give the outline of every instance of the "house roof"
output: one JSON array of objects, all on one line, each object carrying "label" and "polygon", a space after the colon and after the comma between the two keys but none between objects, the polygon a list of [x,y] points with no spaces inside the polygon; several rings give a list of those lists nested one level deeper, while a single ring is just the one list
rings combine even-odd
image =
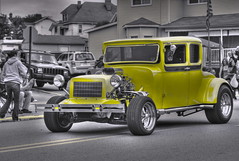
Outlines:
[{"label": "house roof", "polygon": [[[68,16],[69,14],[68,21],[64,23],[91,23],[96,24],[99,22],[105,21],[109,22],[116,12],[117,8],[114,4],[110,3],[111,7],[110,9],[107,9],[105,3],[93,2],[85,2],[79,7],[76,3],[75,5],[71,5],[64,10],[63,9],[62,14],[66,14],[67,12]],[[73,8],[73,10],[70,10],[70,8]],[[77,8],[77,12],[75,12],[76,10]]]},{"label": "house roof", "polygon": [[[206,26],[206,16],[199,16],[195,17],[184,17],[177,20],[171,23],[164,25],[160,26],[163,28],[205,28]],[[221,27],[219,28],[226,27],[239,27],[239,13],[234,13],[236,14],[229,14],[217,15],[213,15],[210,19],[210,25],[212,28],[216,28]]]},{"label": "house roof", "polygon": [[117,22],[112,22],[114,23],[108,23],[108,24],[97,27],[88,29],[89,30],[85,30],[85,32],[89,32],[88,33],[100,30],[104,29],[114,26],[118,25],[117,24]]},{"label": "house roof", "polygon": [[45,20],[49,20],[53,22],[51,23],[57,23],[57,22],[48,16],[44,17],[37,21],[33,22],[25,22],[25,25],[35,25]]},{"label": "house roof", "polygon": [[124,25],[124,27],[128,27],[143,26],[149,26],[158,27],[161,25],[157,23],[142,17],[138,19]]},{"label": "house roof", "polygon": [[57,22],[48,16],[44,17],[43,18],[39,20],[34,22],[34,24],[40,23],[41,22],[45,20],[49,20],[53,22],[54,23],[55,23]]},{"label": "house roof", "polygon": [[37,35],[36,39],[34,40],[33,41],[34,44],[49,44],[54,45],[52,44],[57,45],[84,45],[86,43],[87,39],[77,36],[70,36],[54,35]]}]

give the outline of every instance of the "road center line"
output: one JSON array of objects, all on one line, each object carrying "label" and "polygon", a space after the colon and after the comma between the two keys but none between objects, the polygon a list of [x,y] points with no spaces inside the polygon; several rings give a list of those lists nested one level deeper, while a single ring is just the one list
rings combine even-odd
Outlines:
[{"label": "road center line", "polygon": [[84,142],[97,140],[104,139],[111,137],[113,136],[106,136],[104,137],[90,138],[86,139],[82,138],[76,138],[70,139],[58,140],[46,142],[35,143],[31,144],[26,144],[13,146],[3,147],[0,148],[0,153],[3,153],[17,151],[33,149],[45,147],[55,146],[60,145],[70,144]]}]

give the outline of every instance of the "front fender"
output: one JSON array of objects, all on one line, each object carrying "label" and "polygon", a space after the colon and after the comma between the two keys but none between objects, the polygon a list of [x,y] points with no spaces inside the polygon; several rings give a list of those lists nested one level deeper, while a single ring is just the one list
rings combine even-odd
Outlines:
[{"label": "front fender", "polygon": [[202,81],[201,87],[199,91],[199,98],[201,98],[201,102],[204,104],[216,104],[217,102],[218,92],[221,86],[224,85],[228,86],[231,90],[230,86],[227,81],[221,78],[207,78]]}]

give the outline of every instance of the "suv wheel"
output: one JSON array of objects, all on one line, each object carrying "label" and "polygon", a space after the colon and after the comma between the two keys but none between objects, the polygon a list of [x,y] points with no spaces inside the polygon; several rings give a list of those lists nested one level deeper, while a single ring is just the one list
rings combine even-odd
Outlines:
[{"label": "suv wheel", "polygon": [[128,127],[132,134],[137,135],[149,135],[154,131],[156,123],[157,117],[156,109],[154,104],[151,98],[144,96],[138,96],[140,97],[135,97],[130,103],[128,108],[127,109],[127,121]]},{"label": "suv wheel", "polygon": [[46,84],[44,82],[36,81],[37,87],[42,87]]},{"label": "suv wheel", "polygon": [[[44,112],[44,120],[45,124],[50,131],[55,132],[67,132],[72,127],[73,123],[71,123],[71,119],[73,116],[73,114],[69,112]],[[67,98],[63,96],[54,96],[48,100],[47,104],[57,104]]]},{"label": "suv wheel", "polygon": [[38,87],[43,87],[45,83],[44,82],[36,81],[37,88]]},{"label": "suv wheel", "polygon": [[223,85],[220,89],[218,95],[218,100],[216,106],[215,104],[213,109],[205,110],[205,113],[207,118],[210,123],[219,124],[227,123],[230,119],[232,115],[233,109],[233,101],[232,94],[228,86]]}]

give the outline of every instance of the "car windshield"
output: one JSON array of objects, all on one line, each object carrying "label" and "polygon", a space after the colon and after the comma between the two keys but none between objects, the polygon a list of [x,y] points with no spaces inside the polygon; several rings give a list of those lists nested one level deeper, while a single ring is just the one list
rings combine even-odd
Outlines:
[{"label": "car windshield", "polygon": [[108,47],[107,48],[105,54],[105,62],[124,62],[128,61],[132,62],[155,62],[157,61],[159,56],[158,57],[159,46],[155,44],[147,44],[149,45],[126,46]]},{"label": "car windshield", "polygon": [[90,53],[76,53],[75,56],[75,60],[78,61],[90,60],[94,60],[94,58],[92,54]]},{"label": "car windshield", "polygon": [[34,62],[36,62],[48,64],[58,64],[56,58],[52,55],[37,53],[32,53],[31,57],[31,61]]}]

